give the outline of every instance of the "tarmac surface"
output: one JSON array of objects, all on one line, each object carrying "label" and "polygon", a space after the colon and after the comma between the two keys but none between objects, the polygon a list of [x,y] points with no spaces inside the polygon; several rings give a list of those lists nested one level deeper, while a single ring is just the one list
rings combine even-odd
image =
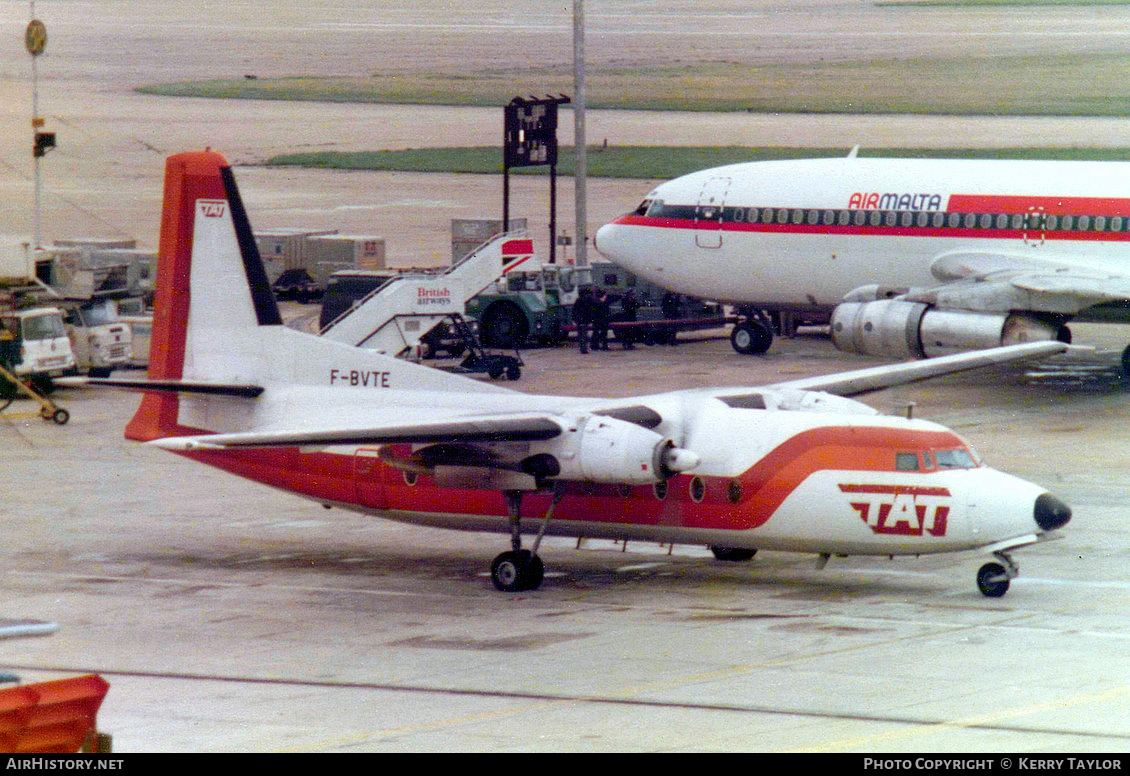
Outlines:
[{"label": "tarmac surface", "polygon": [[[29,682],[95,671],[111,683],[98,726],[113,735],[115,751],[493,751],[1124,752],[1130,743],[1129,544],[1126,538],[1125,428],[1130,412],[1112,351],[1063,365],[962,376],[874,394],[872,406],[944,422],[971,440],[991,465],[1045,485],[1075,510],[1062,539],[1016,552],[1022,570],[1004,599],[984,599],[973,582],[984,557],[974,553],[909,559],[845,558],[817,571],[813,556],[762,552],[750,563],[721,563],[698,548],[551,540],[541,548],[548,576],[539,590],[510,596],[493,590],[487,569],[507,537],[416,528],[320,506],[123,439],[121,430],[139,400],[126,393],[62,390],[55,396],[72,414],[68,426],[9,416],[26,401],[0,415],[7,473],[0,570],[0,612],[6,618],[58,624],[53,636],[0,642],[0,667]],[[874,364],[870,359],[842,357],[819,335],[778,341],[767,357],[739,357],[724,336],[583,356],[570,348],[525,351],[519,390],[608,396],[720,383],[750,385]],[[1114,346],[1130,338],[1130,327],[1093,326],[1076,334]]]},{"label": "tarmac surface", "polygon": [[[0,556],[0,618],[58,625],[48,636],[0,641],[0,666],[28,682],[94,671],[111,683],[98,723],[120,751],[525,751],[1124,752],[1130,745],[1130,541],[1126,539],[1128,390],[1112,366],[1130,326],[1080,326],[1075,340],[1105,348],[1068,364],[950,378],[873,395],[872,406],[940,421],[968,437],[993,466],[1045,485],[1075,510],[1063,539],[1016,552],[1022,573],[1004,599],[985,599],[975,590],[976,554],[910,559],[837,558],[819,572],[811,557],[763,552],[750,564],[721,564],[702,550],[551,540],[542,546],[548,577],[537,592],[504,596],[491,587],[487,569],[507,538],[410,527],[319,506],[122,439],[122,429],[138,403],[134,395],[67,390],[56,395],[73,417],[65,427],[0,412],[5,465]],[[39,63],[42,110],[61,143],[45,160],[45,236],[130,236],[155,247],[164,156],[209,144],[232,159],[254,227],[307,226],[386,236],[394,264],[442,264],[449,255],[449,218],[498,215],[502,184],[492,177],[309,172],[255,166],[273,153],[312,148],[358,149],[500,142],[498,110],[226,102],[141,96],[134,85],[208,77],[346,72],[546,58],[569,63],[569,12],[532,0],[412,3],[373,11],[342,2],[197,4],[40,1],[36,13],[49,27],[48,53]],[[590,12],[590,62],[638,65],[701,59],[927,54],[939,51],[1120,51],[1130,44],[1128,9],[911,10],[784,0],[777,2],[609,2]],[[675,115],[590,113],[588,138],[623,143],[852,145],[1130,144],[1126,121]],[[724,338],[582,356],[570,349],[528,351],[519,390],[615,396],[702,385],[752,385],[878,363],[837,353],[826,339],[811,334],[777,342],[765,357],[738,357]],[[29,90],[27,56],[0,57],[0,235],[30,232]],[[635,205],[651,185],[647,181],[589,181],[591,229]],[[0,0],[0,39],[22,41],[27,3]],[[521,182],[535,236],[544,232],[545,182]]]}]

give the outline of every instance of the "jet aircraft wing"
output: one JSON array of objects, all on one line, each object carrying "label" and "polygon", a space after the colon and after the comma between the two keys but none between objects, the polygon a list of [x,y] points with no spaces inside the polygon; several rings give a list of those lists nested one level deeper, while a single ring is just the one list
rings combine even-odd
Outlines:
[{"label": "jet aircraft wing", "polygon": [[1055,341],[1036,342],[969,352],[931,359],[893,364],[777,383],[768,388],[818,391],[846,397],[860,395],[892,387],[953,373],[1063,353],[1069,348],[1067,344]]},{"label": "jet aircraft wing", "polygon": [[941,256],[932,264],[931,271],[942,282],[937,286],[910,290],[902,299],[933,304],[943,308],[962,309],[977,311],[1006,311],[1014,309],[1025,309],[1073,315],[1096,304],[1130,299],[1130,276],[1032,258],[982,252],[956,252]]}]

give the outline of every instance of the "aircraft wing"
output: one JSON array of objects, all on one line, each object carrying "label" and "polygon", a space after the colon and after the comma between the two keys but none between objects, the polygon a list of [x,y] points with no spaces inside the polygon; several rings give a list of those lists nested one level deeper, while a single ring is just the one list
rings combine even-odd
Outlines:
[{"label": "aircraft wing", "polygon": [[942,357],[887,365],[778,383],[767,387],[817,391],[843,396],[854,396],[948,374],[1018,361],[1054,355],[1066,351],[1069,345],[1056,341],[1037,342],[968,352]]},{"label": "aircraft wing", "polygon": [[980,311],[1003,311],[1023,309],[1068,314],[1074,314],[1100,303],[1130,299],[1130,276],[1033,258],[978,252],[956,252],[941,256],[932,264],[931,271],[942,282],[937,286],[912,290],[902,297],[908,301],[924,302],[946,308]]},{"label": "aircraft wing", "polygon": [[384,423],[366,426],[300,430],[278,430],[162,438],[149,442],[156,446],[176,451],[296,446],[316,446],[362,444],[508,442],[546,440],[560,435],[568,420],[548,414],[514,414],[482,415],[452,415],[449,419],[418,422]]}]

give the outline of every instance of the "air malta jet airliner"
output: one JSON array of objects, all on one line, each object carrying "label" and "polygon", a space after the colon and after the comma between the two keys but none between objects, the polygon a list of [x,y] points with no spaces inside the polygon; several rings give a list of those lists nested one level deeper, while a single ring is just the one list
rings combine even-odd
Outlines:
[{"label": "air malta jet airliner", "polygon": [[[759,311],[831,312],[833,341],[842,350],[896,358],[927,357],[1028,341],[1069,340],[1068,320],[1130,320],[1130,164],[1098,162],[931,160],[859,158],[853,152],[849,157],[736,164],[697,172],[660,185],[635,210],[598,230],[595,247],[608,258],[647,279],[675,291],[738,305],[745,318],[733,331],[732,342],[738,352],[765,352],[773,334]],[[1124,367],[1130,367],[1130,348],[1123,355]]]},{"label": "air malta jet airliner", "polygon": [[208,151],[172,156],[167,165],[150,366],[147,379],[91,379],[86,382],[145,391],[126,436],[321,503],[413,524],[508,534],[510,547],[492,562],[492,583],[503,592],[537,588],[545,571],[537,549],[546,534],[709,545],[720,559],[750,559],[758,549],[831,555],[909,555],[976,550],[996,556],[976,574],[984,595],[1003,596],[1017,570],[1009,552],[1050,537],[1070,519],[1070,509],[1043,488],[987,467],[965,440],[946,428],[924,421],[882,416],[848,396],[949,372],[1061,351],[1062,343],[1038,343],[764,386],[699,389],[613,399],[529,395],[286,328],[272,297],[231,169],[221,155]]}]

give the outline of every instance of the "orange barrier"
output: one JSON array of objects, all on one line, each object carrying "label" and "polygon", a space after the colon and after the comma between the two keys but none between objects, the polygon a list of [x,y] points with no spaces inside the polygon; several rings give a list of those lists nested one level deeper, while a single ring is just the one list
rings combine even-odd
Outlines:
[{"label": "orange barrier", "polygon": [[109,684],[97,674],[13,687],[0,691],[0,751],[7,753],[76,753],[97,739],[96,714],[109,688]]}]

